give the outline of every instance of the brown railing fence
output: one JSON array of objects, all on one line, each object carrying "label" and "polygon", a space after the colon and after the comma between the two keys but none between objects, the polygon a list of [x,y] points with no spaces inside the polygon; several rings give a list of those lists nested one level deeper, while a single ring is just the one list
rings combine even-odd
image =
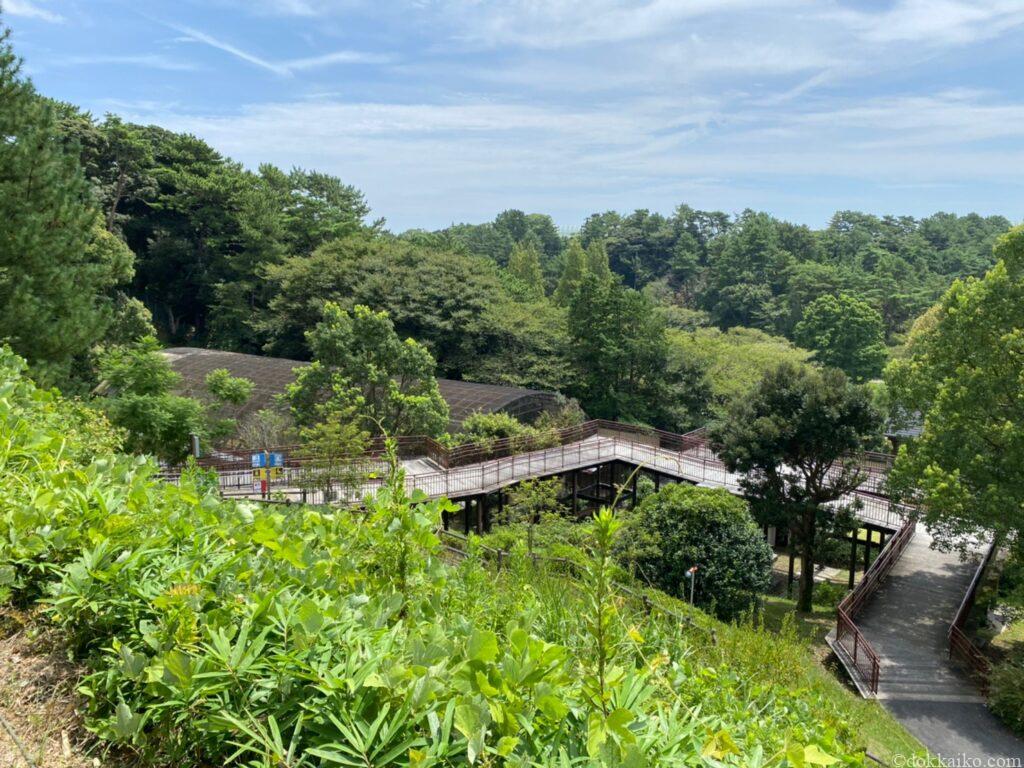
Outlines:
[{"label": "brown railing fence", "polygon": [[988,676],[991,670],[991,664],[988,658],[975,644],[965,630],[967,621],[976,601],[978,591],[986,573],[1000,545],[1000,540],[997,536],[990,546],[974,574],[962,601],[948,631],[949,658],[954,658],[964,663],[980,682],[983,689],[987,687]]},{"label": "brown railing fence", "polygon": [[869,691],[874,695],[879,690],[880,661],[877,653],[857,626],[854,620],[866,603],[895,565],[912,539],[916,529],[916,517],[910,515],[871,565],[855,588],[842,600],[837,608],[836,631],[836,641],[849,656]]}]

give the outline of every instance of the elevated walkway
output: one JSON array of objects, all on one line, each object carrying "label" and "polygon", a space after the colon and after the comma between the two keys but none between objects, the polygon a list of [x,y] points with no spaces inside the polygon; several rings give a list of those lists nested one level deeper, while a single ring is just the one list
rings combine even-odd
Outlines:
[{"label": "elevated walkway", "polygon": [[1024,744],[990,713],[976,685],[949,657],[947,634],[951,621],[976,569],[981,547],[977,547],[968,561],[962,561],[958,553],[933,550],[931,537],[922,524],[886,579],[856,618],[858,627],[878,655],[881,672],[876,697],[916,737],[933,752],[946,760],[964,756],[981,759],[980,765],[1011,765],[1000,758],[1024,759]]},{"label": "elevated walkway", "polygon": [[[679,481],[726,489],[733,494],[742,495],[740,476],[729,472],[722,461],[710,451],[702,437],[643,430],[611,422],[590,422],[555,434],[560,444],[516,453],[513,446],[498,446],[491,451],[509,453],[488,459],[480,448],[473,453],[464,446],[442,455],[432,441],[415,443],[402,458],[408,490],[418,489],[432,498],[445,497],[455,500],[477,497],[495,492],[528,479],[552,477],[618,462]],[[857,516],[864,522],[893,531],[900,527],[905,510],[895,507],[883,495],[884,471],[871,467],[861,488],[839,503],[858,502]],[[322,491],[303,491],[303,479],[310,469],[301,459],[288,458],[278,477],[270,481],[270,493],[295,501],[325,502]],[[237,461],[232,464],[214,465],[224,495],[259,498],[260,486],[254,483],[252,469]],[[380,484],[381,480],[370,480],[361,489],[357,497],[372,493]],[[378,462],[372,469],[382,476],[384,466]],[[167,475],[172,481],[177,476],[172,472]]]}]

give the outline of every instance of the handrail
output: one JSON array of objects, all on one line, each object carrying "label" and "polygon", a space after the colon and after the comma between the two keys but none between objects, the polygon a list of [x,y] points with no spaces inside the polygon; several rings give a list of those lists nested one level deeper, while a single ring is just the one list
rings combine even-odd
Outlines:
[{"label": "handrail", "polygon": [[[858,585],[845,596],[836,608],[836,641],[850,656],[854,665],[860,673],[872,694],[877,694],[880,674],[880,660],[878,654],[853,620],[864,607],[867,600],[876,590],[895,565],[913,537],[916,530],[916,516],[910,515],[900,529],[890,540],[881,553],[867,570]],[[852,638],[852,646],[847,638]]]},{"label": "handrail", "polygon": [[[467,443],[448,448],[429,436],[402,436],[394,438],[400,458],[426,457],[443,469],[471,465],[485,461],[573,443],[599,435],[602,430],[639,438],[655,447],[687,454],[693,458],[718,460],[710,446],[706,428],[700,428],[681,434],[653,428],[602,419],[594,419],[577,425],[541,433],[494,440]],[[201,458],[196,462],[200,467],[220,471],[251,470],[250,453],[284,452],[286,466],[302,466],[319,457],[306,446],[292,444],[256,449],[235,449],[219,451],[217,455]],[[859,468],[870,477],[884,477],[886,473],[870,464],[891,464],[892,455],[867,452],[857,457],[866,461]],[[376,437],[371,440],[364,457],[370,459],[382,457],[385,449],[385,438]],[[179,476],[184,466],[165,467],[163,474],[169,477]],[[877,487],[871,493],[881,489]]]},{"label": "handrail", "polygon": [[981,562],[975,572],[947,633],[950,658],[958,658],[969,666],[972,672],[978,676],[983,688],[987,687],[987,679],[991,669],[991,664],[987,656],[981,651],[964,630],[965,625],[976,600],[978,590],[985,574],[999,548],[1001,541],[997,535],[993,540]]}]

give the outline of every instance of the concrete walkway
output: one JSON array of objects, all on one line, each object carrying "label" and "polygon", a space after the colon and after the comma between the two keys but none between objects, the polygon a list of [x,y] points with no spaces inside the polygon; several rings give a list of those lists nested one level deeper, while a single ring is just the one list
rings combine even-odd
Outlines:
[{"label": "concrete walkway", "polygon": [[963,563],[957,553],[944,553],[931,549],[931,536],[920,525],[905,553],[855,622],[880,656],[879,701],[932,752],[948,761],[962,757],[981,759],[980,765],[996,765],[1000,758],[1024,759],[1024,741],[1019,740],[989,712],[978,689],[948,657],[947,632],[982,555]]}]

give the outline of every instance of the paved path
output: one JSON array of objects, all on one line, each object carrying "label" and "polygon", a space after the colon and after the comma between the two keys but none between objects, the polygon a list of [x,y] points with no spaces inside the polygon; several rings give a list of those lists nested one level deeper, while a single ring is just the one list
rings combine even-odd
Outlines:
[{"label": "paved path", "polygon": [[948,658],[947,632],[981,557],[962,563],[957,553],[944,553],[931,549],[931,538],[921,525],[901,559],[855,622],[880,656],[879,700],[905,727],[934,753],[947,760],[963,755],[983,760],[979,765],[997,765],[987,759],[1012,758],[1024,759],[1024,744],[990,713],[975,685]]}]

